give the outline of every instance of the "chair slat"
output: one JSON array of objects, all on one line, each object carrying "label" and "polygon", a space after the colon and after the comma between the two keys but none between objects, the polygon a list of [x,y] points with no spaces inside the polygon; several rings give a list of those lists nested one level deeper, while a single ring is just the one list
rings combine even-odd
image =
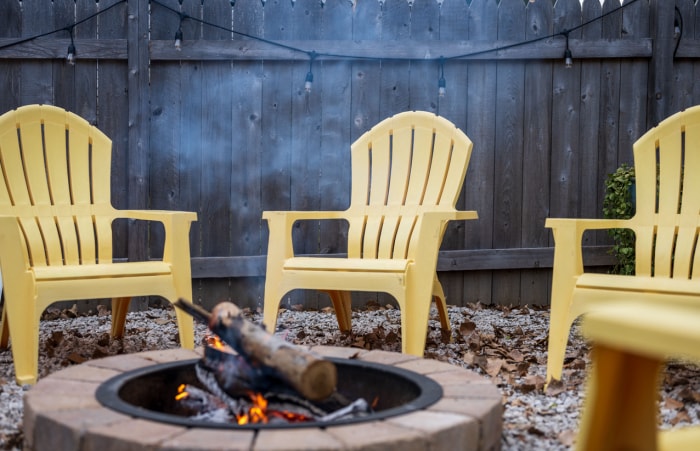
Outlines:
[{"label": "chair slat", "polygon": [[406,198],[409,175],[411,171],[411,158],[414,146],[413,139],[413,130],[409,127],[404,127],[394,130],[391,141],[391,154],[390,159],[391,163],[389,190],[386,205],[404,205]]}]

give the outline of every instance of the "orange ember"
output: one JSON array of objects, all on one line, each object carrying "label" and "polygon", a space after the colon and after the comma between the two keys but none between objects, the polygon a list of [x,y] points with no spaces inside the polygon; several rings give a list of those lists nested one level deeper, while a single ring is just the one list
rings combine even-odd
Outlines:
[{"label": "orange ember", "polygon": [[267,410],[268,402],[261,393],[248,393],[253,404],[246,413],[237,415],[237,424],[242,425],[252,423],[268,423],[271,417],[281,418],[289,422],[298,422],[311,421],[313,418],[300,414],[289,411]]},{"label": "orange ember", "polygon": [[178,392],[175,398],[178,402],[179,401],[189,396],[189,394],[186,390],[186,385],[181,383],[178,387],[177,392]]}]

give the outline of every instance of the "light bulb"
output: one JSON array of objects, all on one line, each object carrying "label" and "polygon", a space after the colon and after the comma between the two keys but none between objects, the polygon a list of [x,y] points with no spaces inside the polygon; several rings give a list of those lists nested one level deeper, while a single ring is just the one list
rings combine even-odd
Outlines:
[{"label": "light bulb", "polygon": [[305,91],[308,93],[312,92],[311,91],[313,80],[313,75],[311,71],[310,71],[306,74],[305,83]]},{"label": "light bulb", "polygon": [[75,57],[76,51],[75,47],[73,43],[71,43],[68,48],[66,59],[67,63],[71,65],[75,65]]},{"label": "light bulb", "polygon": [[438,84],[438,94],[441,98],[445,96],[446,90],[446,81],[445,79],[442,75],[439,79]]},{"label": "light bulb", "polygon": [[573,59],[571,51],[567,48],[565,51],[565,56],[564,54],[565,60],[565,65],[567,69],[570,69],[572,67],[573,63]]},{"label": "light bulb", "polygon": [[175,35],[175,40],[174,45],[176,50],[181,51],[182,47],[181,47],[183,36],[182,30],[178,29]]}]

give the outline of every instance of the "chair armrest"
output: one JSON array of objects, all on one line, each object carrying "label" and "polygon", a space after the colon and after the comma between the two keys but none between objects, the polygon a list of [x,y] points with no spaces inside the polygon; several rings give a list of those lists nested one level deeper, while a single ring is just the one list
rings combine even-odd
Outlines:
[{"label": "chair armrest", "polygon": [[165,239],[163,253],[163,261],[168,262],[180,262],[189,261],[190,257],[189,232],[192,222],[197,220],[197,214],[193,212],[158,210],[117,210],[117,217],[132,219],[162,222],[165,232]]},{"label": "chair armrest", "polygon": [[295,222],[299,220],[313,220],[348,219],[348,211],[263,211],[262,218],[267,221],[269,230],[268,253],[268,265],[272,262],[277,262],[294,256],[292,237],[292,228]]}]

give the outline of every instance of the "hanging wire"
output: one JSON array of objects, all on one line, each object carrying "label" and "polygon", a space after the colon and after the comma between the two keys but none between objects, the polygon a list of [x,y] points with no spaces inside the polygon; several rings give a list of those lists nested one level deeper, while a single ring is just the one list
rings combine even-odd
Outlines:
[{"label": "hanging wire", "polygon": [[25,43],[43,37],[62,31],[68,30],[69,28],[73,28],[102,14],[123,3],[125,3],[129,0],[120,0],[115,3],[104,9],[90,15],[70,25],[50,31],[42,33],[25,38],[5,44],[0,46],[0,50]]},{"label": "hanging wire", "polygon": [[314,59],[317,57],[317,53],[315,51],[311,51],[310,53],[309,51],[309,69],[306,75],[305,82],[305,91],[310,94],[311,90],[313,81],[313,76],[312,67]]},{"label": "hanging wire", "polygon": [[674,37],[676,40],[675,48],[674,49],[673,56],[675,59],[677,53],[682,36],[683,32],[683,18],[680,9],[676,6],[673,8],[675,9],[674,26]]}]

